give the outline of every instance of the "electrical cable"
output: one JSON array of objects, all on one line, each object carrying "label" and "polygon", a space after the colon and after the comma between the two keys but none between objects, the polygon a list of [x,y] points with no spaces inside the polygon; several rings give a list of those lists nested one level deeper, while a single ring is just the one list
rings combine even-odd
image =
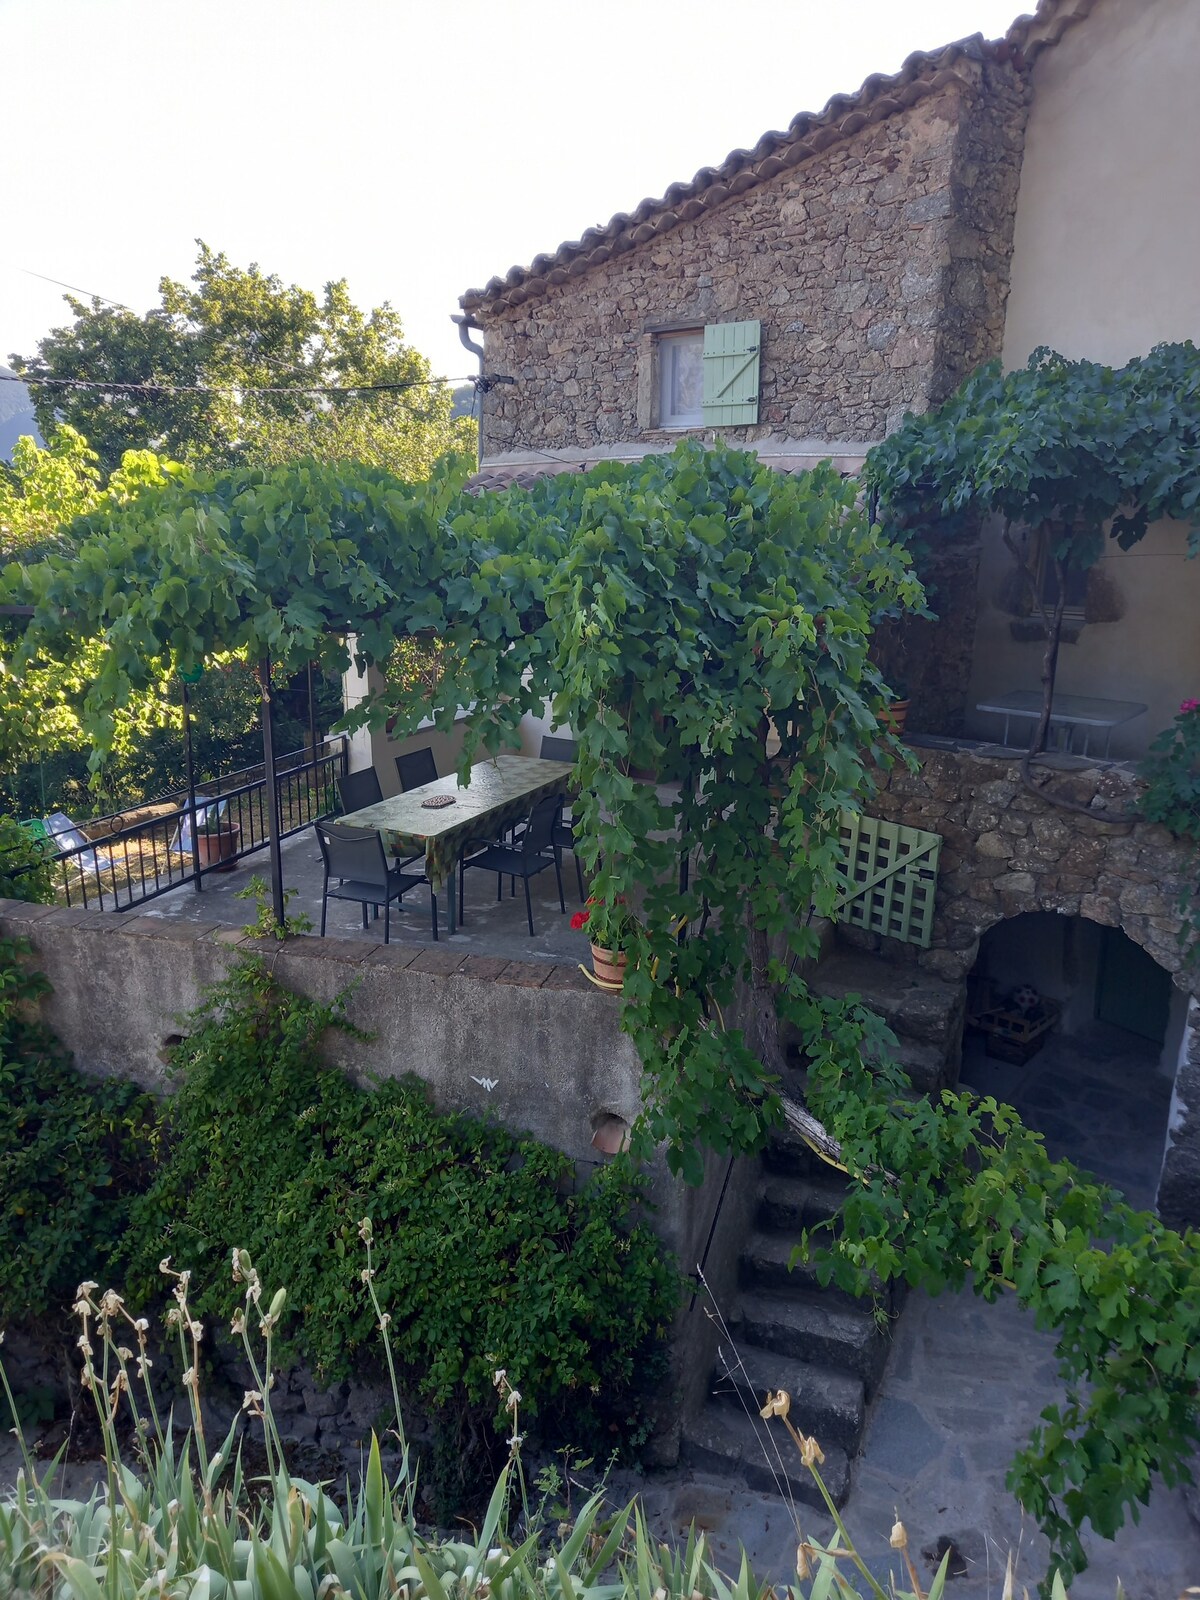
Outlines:
[{"label": "electrical cable", "polygon": [[393,383],[345,385],[280,385],[270,386],[230,384],[226,385],[178,384],[40,377],[27,374],[0,374],[0,381],[23,383],[31,387],[52,387],[123,392],[171,394],[269,394],[344,395],[362,393],[394,392],[422,387],[433,387],[476,382],[474,377],[437,377]]}]

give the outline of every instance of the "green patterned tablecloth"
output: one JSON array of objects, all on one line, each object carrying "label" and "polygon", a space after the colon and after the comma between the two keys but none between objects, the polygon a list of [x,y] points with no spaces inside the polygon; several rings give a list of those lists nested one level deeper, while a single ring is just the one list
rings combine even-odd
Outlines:
[{"label": "green patterned tablecloth", "polygon": [[[452,775],[356,811],[338,820],[348,826],[379,831],[390,854],[413,856],[425,850],[426,873],[435,893],[441,892],[455,867],[460,848],[474,837],[496,838],[506,826],[526,818],[535,801],[555,793],[565,793],[573,770],[568,763],[505,755],[473,765],[466,787]],[[438,794],[454,796],[455,804],[438,809],[424,809],[422,801]]]}]

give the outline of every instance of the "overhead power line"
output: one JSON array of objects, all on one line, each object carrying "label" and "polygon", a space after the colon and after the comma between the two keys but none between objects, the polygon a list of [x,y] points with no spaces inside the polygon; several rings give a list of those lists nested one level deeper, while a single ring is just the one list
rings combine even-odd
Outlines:
[{"label": "overhead power line", "polygon": [[226,385],[176,384],[41,377],[15,374],[0,374],[0,381],[17,382],[31,386],[51,386],[75,389],[105,390],[121,392],[171,394],[275,394],[340,395],[401,391],[421,387],[432,387],[463,383],[479,384],[480,380],[474,376],[454,378],[440,377],[391,383],[332,386],[328,385],[280,385],[270,386],[231,384]]},{"label": "overhead power line", "polygon": [[134,310],[130,306],[109,297],[63,281],[13,263],[14,269],[23,274],[88,297],[128,311]]}]

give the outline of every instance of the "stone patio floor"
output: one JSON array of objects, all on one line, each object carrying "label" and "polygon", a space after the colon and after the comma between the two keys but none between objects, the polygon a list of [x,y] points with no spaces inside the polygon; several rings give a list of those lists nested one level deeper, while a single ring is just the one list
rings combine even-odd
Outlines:
[{"label": "stone patio floor", "polygon": [[[586,935],[570,930],[570,916],[581,908],[573,856],[564,851],[562,877],[566,913],[560,911],[553,869],[544,871],[530,881],[535,933],[529,936],[523,890],[518,880],[514,898],[506,879],[502,901],[496,902],[496,876],[479,870],[467,873],[465,888],[466,925],[451,937],[447,930],[445,896],[439,897],[439,940],[465,955],[505,956],[515,960],[557,962],[590,962]],[[239,928],[255,920],[255,905],[237,896],[255,874],[269,879],[269,854],[262,849],[236,863],[234,871],[206,874],[199,894],[189,882],[135,909],[136,914],[217,923]],[[288,915],[308,915],[315,931],[319,928],[323,871],[316,835],[310,828],[283,841],[281,848],[284,888],[298,891],[288,904]],[[429,889],[423,886],[407,892],[401,905],[392,907],[391,941],[428,946],[432,939]],[[358,904],[332,899],[328,905],[327,934],[339,938],[383,942],[383,920],[372,920],[364,932]]]}]

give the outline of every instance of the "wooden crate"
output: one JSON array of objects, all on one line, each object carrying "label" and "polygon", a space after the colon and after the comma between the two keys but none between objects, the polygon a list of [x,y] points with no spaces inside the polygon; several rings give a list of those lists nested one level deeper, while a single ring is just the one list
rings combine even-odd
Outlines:
[{"label": "wooden crate", "polygon": [[1061,1016],[1061,1006],[1053,1000],[1043,999],[1035,1012],[1025,1013],[996,1006],[968,1015],[967,1023],[985,1034],[985,1053],[990,1057],[1017,1064],[1025,1063],[1042,1048]]}]

